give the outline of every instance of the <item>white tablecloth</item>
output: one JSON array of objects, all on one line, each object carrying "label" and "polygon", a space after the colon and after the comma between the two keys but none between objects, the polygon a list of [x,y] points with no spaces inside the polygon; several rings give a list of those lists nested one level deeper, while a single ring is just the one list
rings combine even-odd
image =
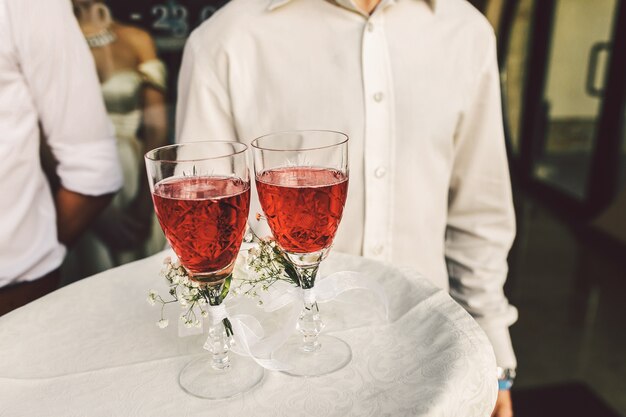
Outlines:
[{"label": "white tablecloth", "polygon": [[375,297],[362,290],[346,293],[339,299],[319,306],[324,319],[329,325],[324,331],[342,338],[352,346],[353,358],[348,367],[329,375],[316,378],[296,378],[275,372],[267,372],[261,384],[246,394],[227,400],[214,401],[198,399],[187,394],[177,385],[178,372],[193,357],[202,353],[203,336],[177,337],[176,317],[181,311],[175,306],[169,311],[171,326],[162,331],[155,324],[159,317],[158,307],[150,307],[146,302],[147,290],[155,288],[165,295],[165,281],[159,275],[163,254],[107,271],[64,288],[0,318],[0,416],[221,416],[442,416],[485,417],[490,415],[497,393],[493,352],[487,339],[473,319],[445,293],[414,273],[358,257],[334,254],[323,264],[323,272],[346,270],[359,271],[375,279],[385,288],[390,308],[388,323],[382,318]]}]

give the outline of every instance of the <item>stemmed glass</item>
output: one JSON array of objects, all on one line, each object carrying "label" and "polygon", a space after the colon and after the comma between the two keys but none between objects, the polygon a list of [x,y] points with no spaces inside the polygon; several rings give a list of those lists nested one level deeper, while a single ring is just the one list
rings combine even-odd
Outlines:
[{"label": "stemmed glass", "polygon": [[304,304],[297,326],[300,336],[295,335],[273,354],[274,358],[291,366],[286,373],[298,376],[315,376],[328,374],[344,367],[351,360],[351,349],[343,340],[320,333],[324,326],[313,291],[320,262],[327,256],[341,219],[348,189],[348,138],[345,134],[329,131],[293,131],[271,134],[255,139],[252,143],[257,190],[261,206],[276,242],[294,266],[303,292]]},{"label": "stemmed glass", "polygon": [[[199,282],[199,290],[208,302],[210,312],[222,309],[221,303],[227,294],[235,261],[245,232],[250,200],[250,183],[245,144],[234,142],[195,142],[166,146],[152,150],[144,156],[156,214],[167,239],[192,280]],[[249,358],[228,356],[231,341],[229,323],[225,318],[223,322],[215,319],[209,328],[209,338],[205,346],[213,355],[192,360],[180,373],[179,380],[181,387],[189,393],[198,397],[211,399],[226,398],[248,390],[260,382],[265,371]]]}]

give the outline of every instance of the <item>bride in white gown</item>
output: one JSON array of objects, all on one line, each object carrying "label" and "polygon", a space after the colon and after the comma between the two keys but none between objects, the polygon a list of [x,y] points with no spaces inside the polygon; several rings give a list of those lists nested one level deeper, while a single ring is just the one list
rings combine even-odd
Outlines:
[{"label": "bride in white gown", "polygon": [[69,253],[64,270],[64,281],[72,281],[152,254],[164,248],[165,240],[154,215],[142,156],[146,151],[165,144],[167,133],[167,120],[165,100],[166,76],[165,66],[157,57],[153,41],[148,33],[138,28],[118,23],[112,20],[109,10],[103,2],[92,0],[72,0],[77,18],[93,54],[101,84],[104,100],[118,140],[118,148],[125,179],[124,186],[92,228]]}]

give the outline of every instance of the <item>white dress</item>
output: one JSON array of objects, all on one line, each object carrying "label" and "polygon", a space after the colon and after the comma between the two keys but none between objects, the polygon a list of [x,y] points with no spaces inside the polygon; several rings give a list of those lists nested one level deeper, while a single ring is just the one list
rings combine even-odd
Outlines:
[{"label": "white dress", "polygon": [[151,216],[151,230],[147,238],[133,249],[119,249],[108,246],[98,232],[104,229],[115,230],[118,224],[112,224],[117,221],[120,213],[128,209],[138,196],[140,188],[140,181],[145,181],[144,175],[143,146],[137,136],[142,120],[141,97],[142,88],[146,85],[165,91],[166,79],[166,68],[160,60],[151,60],[140,64],[136,70],[125,70],[116,72],[101,85],[108,114],[115,127],[119,154],[124,176],[124,185],[114,198],[111,204],[98,219],[93,227],[87,231],[69,252],[63,267],[63,282],[68,283],[122,264],[146,257],[162,250],[166,242],[153,212],[146,212],[145,216]]}]

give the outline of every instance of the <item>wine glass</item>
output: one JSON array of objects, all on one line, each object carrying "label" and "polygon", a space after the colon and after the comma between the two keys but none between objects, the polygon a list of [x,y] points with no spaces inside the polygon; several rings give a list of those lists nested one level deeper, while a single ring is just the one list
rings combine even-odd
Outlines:
[{"label": "wine glass", "polygon": [[319,335],[324,326],[320,316],[313,289],[320,262],[328,255],[341,219],[347,195],[348,183],[348,137],[342,133],[330,131],[294,131],[271,134],[255,139],[252,143],[257,190],[261,206],[275,240],[295,268],[303,292],[304,304],[297,326],[300,336],[295,335],[273,354],[274,358],[290,366],[286,373],[297,376],[317,376],[331,373],[346,366],[351,358],[351,349],[343,340],[327,335]]},{"label": "wine glass", "polygon": [[[193,142],[162,147],[152,150],[144,156],[156,214],[167,239],[191,279],[199,283],[199,290],[207,300],[211,311],[218,309],[227,294],[235,261],[245,232],[250,203],[250,183],[246,149],[246,145],[236,142]],[[249,358],[228,356],[231,339],[225,328],[227,321],[214,320],[209,329],[209,338],[205,346],[213,354],[193,360],[179,374],[179,383],[184,390],[197,397],[215,399],[229,397],[248,390],[260,382],[264,373],[263,369]]]}]

